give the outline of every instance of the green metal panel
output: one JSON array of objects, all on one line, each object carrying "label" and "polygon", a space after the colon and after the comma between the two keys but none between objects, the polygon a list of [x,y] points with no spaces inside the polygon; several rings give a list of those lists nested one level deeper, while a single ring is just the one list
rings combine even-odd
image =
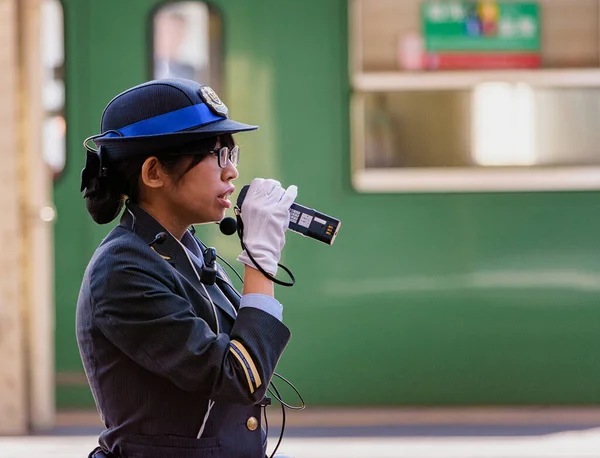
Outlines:
[{"label": "green metal panel", "polygon": [[[345,0],[253,0],[215,0],[222,12],[225,26],[226,70],[225,100],[234,118],[262,126],[258,132],[238,135],[243,153],[238,187],[255,176],[272,176],[299,187],[299,202],[340,218],[344,222],[335,244],[330,248],[290,233],[283,260],[296,273],[297,285],[292,289],[276,288],[294,336],[279,366],[279,372],[294,382],[311,405],[358,404],[571,404],[600,402],[600,370],[595,363],[600,350],[600,309],[598,305],[600,258],[600,200],[595,193],[405,194],[358,194],[350,186],[349,127],[349,86],[347,70],[347,6]],[[73,325],[76,297],[84,266],[108,227],[93,226],[78,193],[78,173],[83,164],[82,139],[98,130],[100,112],[114,94],[148,78],[148,15],[157,2],[139,0],[128,3],[126,11],[118,0],[65,0],[67,13],[69,169],[56,191],[59,220],[56,227],[57,277],[57,369],[80,370]],[[235,239],[221,236],[215,226],[201,227],[200,235],[233,262],[240,248]],[[90,402],[84,395],[70,397],[63,391],[60,397],[62,405]]]},{"label": "green metal panel", "polygon": [[[57,217],[54,230],[55,240],[55,273],[56,369],[58,373],[83,372],[75,339],[75,307],[82,274],[92,249],[92,243],[89,236],[91,224],[78,191],[79,172],[83,166],[84,158],[82,151],[82,136],[89,128],[91,112],[87,108],[89,101],[89,57],[88,52],[90,44],[89,27],[89,6],[87,2],[64,0],[63,4],[65,24],[66,85],[67,147],[67,158],[65,170],[60,180],[54,187],[54,198],[57,211]],[[70,397],[60,396],[61,386],[57,390],[57,399],[59,406],[72,405],[68,402],[61,401]]]}]

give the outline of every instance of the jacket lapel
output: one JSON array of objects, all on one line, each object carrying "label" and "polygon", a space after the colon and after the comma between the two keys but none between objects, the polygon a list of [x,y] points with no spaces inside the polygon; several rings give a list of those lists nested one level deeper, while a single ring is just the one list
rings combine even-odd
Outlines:
[{"label": "jacket lapel", "polygon": [[[223,293],[221,290],[219,280],[221,280],[221,273],[219,268],[217,268],[217,282],[212,285],[204,285],[209,292],[210,296],[215,304],[217,306],[232,318],[236,319],[237,312],[233,304],[229,299],[228,295]],[[182,243],[189,248],[196,255],[198,259],[202,259],[203,254],[202,254],[207,247],[188,230],[182,239]],[[192,257],[194,263],[199,273],[203,266],[198,264],[198,260]]]},{"label": "jacket lapel", "polygon": [[145,243],[150,244],[162,232],[166,233],[164,237],[150,247],[161,257],[170,264],[187,279],[198,293],[213,303],[234,320],[236,315],[232,305],[215,285],[204,285],[209,292],[210,299],[207,295],[200,282],[201,267],[186,251],[182,244],[164,228],[161,224],[142,208],[129,201],[121,219],[120,225],[140,236]]}]

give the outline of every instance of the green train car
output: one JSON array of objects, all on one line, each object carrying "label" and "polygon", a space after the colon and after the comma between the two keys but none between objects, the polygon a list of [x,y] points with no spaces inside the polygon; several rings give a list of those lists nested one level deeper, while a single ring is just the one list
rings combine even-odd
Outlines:
[{"label": "green train car", "polygon": [[[459,117],[472,98],[478,72],[438,73],[399,70],[395,50],[411,46],[410,35],[396,48],[397,35],[386,28],[391,21],[407,30],[419,25],[419,2],[323,0],[213,0],[209,3],[184,2],[187,9],[200,5],[199,26],[191,26],[189,40],[197,39],[205,58],[194,62],[191,47],[183,50],[188,57],[175,72],[207,81],[215,88],[237,120],[261,126],[257,132],[237,135],[241,150],[239,188],[256,176],[273,177],[299,188],[298,202],[341,219],[343,227],[330,247],[289,232],[283,262],[293,270],[298,283],[292,288],[275,288],[293,337],[277,371],[294,383],[309,405],[446,405],[591,404],[600,402],[600,201],[597,165],[599,144],[583,146],[577,139],[600,132],[600,78],[598,57],[567,74],[544,68],[495,76],[491,81],[530,82],[535,104],[545,97],[575,106],[580,129],[560,130],[564,143],[589,154],[573,163],[559,160],[538,164],[501,164],[497,167],[470,163],[453,152],[474,146],[452,133],[471,130],[473,122]],[[84,159],[83,139],[98,132],[102,108],[120,91],[158,75],[161,67],[158,30],[166,26],[168,38],[176,33],[181,4],[144,0],[61,0],[64,14],[67,142],[66,166],[53,188],[58,217],[55,227],[57,406],[89,407],[94,404],[83,374],[75,338],[75,309],[80,281],[89,258],[110,227],[95,225],[88,215],[78,186]],[[234,264],[240,240],[222,235],[216,225],[197,227],[200,237]],[[422,151],[405,164],[385,163],[384,153],[404,143]],[[538,173],[575,173],[569,184],[538,181]],[[442,169],[424,159],[436,156],[435,148],[448,153]],[[171,11],[173,23],[159,25],[159,15]],[[406,132],[393,126],[399,118],[412,126]],[[389,64],[378,64],[377,58],[389,51]],[[598,41],[598,5],[593,30]],[[541,5],[557,15],[550,0]],[[468,183],[476,175],[480,185]],[[370,13],[373,20],[361,22]]]}]

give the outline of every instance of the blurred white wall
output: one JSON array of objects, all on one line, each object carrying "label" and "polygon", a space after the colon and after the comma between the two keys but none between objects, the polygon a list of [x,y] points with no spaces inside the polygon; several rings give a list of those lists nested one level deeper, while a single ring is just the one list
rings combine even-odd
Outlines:
[{"label": "blurred white wall", "polygon": [[0,117],[0,147],[2,162],[0,169],[0,239],[4,245],[0,257],[0,434],[19,434],[51,428],[54,424],[54,338],[52,224],[54,211],[51,203],[52,171],[44,161],[41,135],[43,122],[40,19],[41,4],[45,0],[0,0]]},{"label": "blurred white wall", "polygon": [[18,117],[17,32],[16,20],[17,14],[17,0],[0,0],[0,69],[0,101],[0,151],[2,151],[2,166],[0,170],[0,240],[3,245],[0,259],[0,434],[16,434],[25,432],[27,428],[26,390],[24,341],[23,340],[22,299],[20,295],[22,284],[20,265],[23,254],[21,250],[19,198],[18,191],[19,168],[18,147]]}]

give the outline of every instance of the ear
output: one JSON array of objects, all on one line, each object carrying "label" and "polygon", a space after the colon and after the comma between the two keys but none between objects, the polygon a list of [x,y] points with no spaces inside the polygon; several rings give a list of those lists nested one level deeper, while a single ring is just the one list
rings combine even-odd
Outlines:
[{"label": "ear", "polygon": [[147,186],[151,188],[159,188],[164,186],[165,184],[164,180],[165,176],[165,172],[157,158],[153,156],[147,158],[142,165],[142,168],[140,177],[143,183]]}]

